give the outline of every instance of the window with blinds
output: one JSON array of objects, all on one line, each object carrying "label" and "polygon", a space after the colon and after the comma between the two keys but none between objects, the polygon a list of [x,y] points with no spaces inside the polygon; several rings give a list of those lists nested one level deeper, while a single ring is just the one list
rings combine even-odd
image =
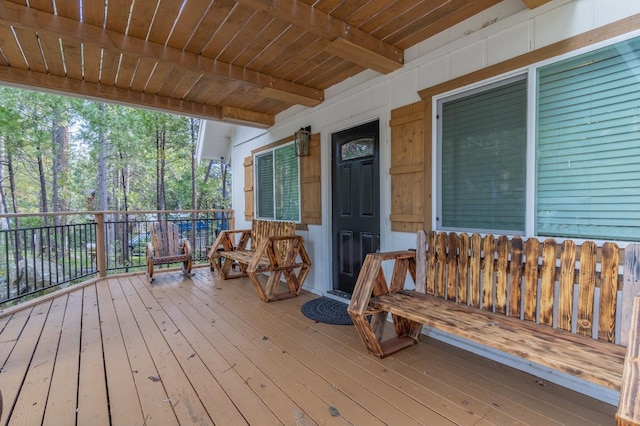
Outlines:
[{"label": "window with blinds", "polygon": [[537,105],[536,233],[542,235],[629,240],[640,240],[640,38],[636,38],[539,68],[537,75],[538,94]]},{"label": "window with blinds", "polygon": [[440,228],[446,229],[518,233],[524,233],[525,226],[527,116],[527,92],[526,79],[521,77],[483,90],[442,100],[440,104],[440,185],[437,221]]},{"label": "window with blinds", "polygon": [[256,217],[265,219],[300,221],[300,208],[299,165],[298,157],[295,156],[294,144],[288,144],[255,156]]}]

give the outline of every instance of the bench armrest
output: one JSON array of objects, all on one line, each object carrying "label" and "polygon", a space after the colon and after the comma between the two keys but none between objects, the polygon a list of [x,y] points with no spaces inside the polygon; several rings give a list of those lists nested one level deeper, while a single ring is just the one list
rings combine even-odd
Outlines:
[{"label": "bench armrest", "polygon": [[183,254],[190,255],[192,254],[192,250],[190,242],[188,239],[184,239],[182,242],[181,246],[182,252]]},{"label": "bench armrest", "polygon": [[[251,237],[251,229],[243,229],[241,230],[224,230],[218,235],[214,243],[206,256],[212,261],[218,256],[218,250],[228,251],[243,250],[246,248],[248,242]],[[236,233],[241,235],[236,245],[235,238]]]},{"label": "bench armrest", "polygon": [[[416,252],[411,250],[380,253],[371,253],[366,256],[355,286],[354,290],[348,310],[351,313],[362,315],[367,311],[370,299],[372,295],[375,297],[392,292],[397,292],[404,289],[407,271],[409,272],[414,282],[416,281],[415,269],[416,261]],[[382,263],[386,261],[394,261],[394,266],[390,282],[388,284],[382,269]]]}]

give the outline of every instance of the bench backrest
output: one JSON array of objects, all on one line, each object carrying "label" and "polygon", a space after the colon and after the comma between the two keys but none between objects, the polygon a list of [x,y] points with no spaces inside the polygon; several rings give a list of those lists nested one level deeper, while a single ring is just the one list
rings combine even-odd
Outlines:
[{"label": "bench backrest", "polygon": [[181,251],[181,239],[178,225],[174,223],[165,221],[151,223],[150,234],[150,240],[153,246],[156,257],[162,257],[178,255]]},{"label": "bench backrest", "polygon": [[622,276],[620,272],[620,259],[624,258],[616,244],[608,242],[599,247],[593,241],[587,241],[578,246],[571,240],[566,240],[559,244],[551,238],[541,242],[534,237],[524,241],[518,236],[513,237],[472,234],[464,234],[419,231],[416,258],[416,290],[459,303],[551,326],[555,328],[611,342],[619,342],[619,334],[616,326],[619,322],[618,308],[622,287]]},{"label": "bench backrest", "polygon": [[255,250],[265,238],[272,236],[291,236],[295,235],[296,226],[295,222],[281,221],[274,221],[254,219],[252,222],[251,239],[251,250]]}]

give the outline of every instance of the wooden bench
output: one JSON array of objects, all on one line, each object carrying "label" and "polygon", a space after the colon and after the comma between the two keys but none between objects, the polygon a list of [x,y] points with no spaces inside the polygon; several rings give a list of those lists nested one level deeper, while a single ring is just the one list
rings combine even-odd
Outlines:
[{"label": "wooden bench", "polygon": [[[209,251],[208,255],[211,265],[225,280],[244,276],[248,276],[251,280],[262,301],[267,302],[293,297],[299,294],[311,265],[310,259],[304,246],[304,239],[300,236],[295,235],[295,223],[278,221],[253,220],[251,230],[226,230],[221,232]],[[288,288],[287,292],[278,292],[278,287],[283,276]],[[259,274],[269,273],[269,277],[265,285],[260,281]],[[234,261],[238,263],[239,271],[233,273],[232,269]]]},{"label": "wooden bench", "polygon": [[[544,240],[500,237],[432,232],[427,235],[422,230],[418,235],[417,250],[368,254],[356,284],[348,310],[358,332],[370,353],[381,358],[417,343],[425,325],[471,342],[580,378],[616,391],[620,390],[626,348],[618,344],[620,337],[619,322],[622,279],[620,269],[622,256],[616,244],[608,242],[599,247],[593,242],[588,241],[579,246],[569,239],[558,245],[553,239]],[[383,332],[388,313],[392,314],[395,336],[386,339]],[[383,270],[384,261],[395,261],[388,283]],[[405,290],[405,282],[415,283],[415,290]]]},{"label": "wooden bench", "polygon": [[160,264],[181,263],[183,274],[187,277],[194,276],[191,272],[193,263],[191,246],[189,241],[181,238],[178,225],[174,223],[165,221],[160,221],[152,224],[149,232],[150,240],[147,244],[146,255],[146,271],[149,282],[153,282],[154,266]]}]

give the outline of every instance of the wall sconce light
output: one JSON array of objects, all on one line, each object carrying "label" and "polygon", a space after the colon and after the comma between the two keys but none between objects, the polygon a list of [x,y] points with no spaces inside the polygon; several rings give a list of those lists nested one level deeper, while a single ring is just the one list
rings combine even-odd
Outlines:
[{"label": "wall sconce light", "polygon": [[306,128],[302,128],[295,132],[295,155],[299,157],[305,156],[309,155],[309,144],[311,132],[311,127],[307,126]]}]

